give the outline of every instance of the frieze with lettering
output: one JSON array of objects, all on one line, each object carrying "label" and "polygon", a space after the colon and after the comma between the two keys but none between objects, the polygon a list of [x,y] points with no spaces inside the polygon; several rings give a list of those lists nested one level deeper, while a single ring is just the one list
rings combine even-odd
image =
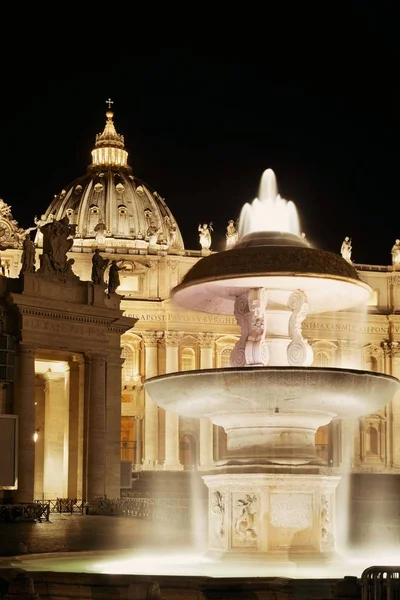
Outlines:
[{"label": "frieze with lettering", "polygon": [[[319,331],[342,332],[369,334],[380,334],[387,335],[388,331],[388,325],[368,325],[353,323],[337,323],[306,320],[303,324],[303,331],[307,330],[308,331],[315,330]],[[400,327],[395,327],[396,333],[400,331]]]},{"label": "frieze with lettering", "polygon": [[105,330],[101,327],[97,327],[92,325],[72,322],[65,322],[58,320],[43,319],[38,317],[33,317],[23,316],[23,329],[37,331],[45,333],[71,336],[88,337],[104,340],[103,332]]},{"label": "frieze with lettering", "polygon": [[123,316],[131,317],[139,319],[139,322],[158,323],[179,323],[208,324],[237,326],[236,317],[227,315],[199,314],[169,313],[131,313],[125,312]]}]

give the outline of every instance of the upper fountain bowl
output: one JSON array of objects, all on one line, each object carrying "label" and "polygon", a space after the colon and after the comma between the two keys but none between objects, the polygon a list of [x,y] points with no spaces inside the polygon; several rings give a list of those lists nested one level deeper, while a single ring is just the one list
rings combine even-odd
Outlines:
[{"label": "upper fountain bowl", "polygon": [[203,258],[192,267],[178,286],[173,289],[172,297],[175,304],[187,309],[219,314],[233,314],[235,298],[247,289],[265,287],[274,294],[275,301],[279,302],[279,293],[285,305],[288,292],[298,289],[303,290],[307,295],[310,312],[319,312],[343,310],[368,302],[371,292],[370,286],[361,281],[355,268],[338,254],[309,247],[303,238],[290,233],[268,232],[255,232],[243,237],[233,249],[213,254]]},{"label": "upper fountain bowl", "polygon": [[355,268],[340,255],[310,247],[301,231],[297,209],[294,203],[286,200],[278,194],[275,173],[268,168],[262,175],[258,195],[251,204],[247,203],[243,206],[239,220],[238,241],[232,249],[205,257],[194,265],[184,278],[181,284],[173,289],[172,297],[175,304],[184,308],[218,314],[234,314],[235,299],[250,288],[266,288],[269,292],[268,306],[275,310],[286,309],[289,296],[294,290],[302,290],[307,296],[308,312],[321,312],[343,310],[368,302],[371,292],[370,287],[361,281]]}]

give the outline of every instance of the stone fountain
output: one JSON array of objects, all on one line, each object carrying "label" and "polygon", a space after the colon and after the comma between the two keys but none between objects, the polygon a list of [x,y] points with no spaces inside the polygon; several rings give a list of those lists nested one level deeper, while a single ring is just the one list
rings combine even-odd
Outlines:
[{"label": "stone fountain", "polygon": [[339,255],[310,247],[300,229],[296,206],[278,196],[274,172],[268,170],[263,173],[258,198],[243,207],[240,217],[239,240],[232,249],[204,257],[192,268],[172,293],[173,302],[182,308],[218,314],[234,314],[241,329],[241,335],[232,353],[230,368],[174,373],[149,379],[145,385],[153,400],[164,409],[186,417],[207,418],[226,430],[228,453],[203,478],[209,489],[209,553],[227,559],[260,559],[264,560],[331,559],[335,554],[335,491],[340,479],[322,465],[315,448],[315,430],[334,419],[354,419],[375,412],[387,404],[400,389],[400,380],[383,374],[336,368],[314,368],[312,348],[302,334],[302,323],[308,313],[345,310],[367,302],[372,291],[359,277],[354,267]]}]

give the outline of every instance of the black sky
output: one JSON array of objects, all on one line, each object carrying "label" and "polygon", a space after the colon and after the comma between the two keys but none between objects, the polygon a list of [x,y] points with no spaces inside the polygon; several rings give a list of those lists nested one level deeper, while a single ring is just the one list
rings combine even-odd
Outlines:
[{"label": "black sky", "polygon": [[369,264],[389,264],[391,246],[400,235],[399,168],[399,47],[394,3],[377,3],[373,10],[368,3],[338,3],[344,10],[338,26],[327,13],[316,27],[312,23],[295,36],[284,30],[274,43],[253,42],[250,36],[213,47],[157,44],[124,44],[117,60],[91,60],[88,56],[52,54],[52,48],[30,46],[22,58],[3,53],[0,104],[2,118],[0,196],[8,203],[21,226],[31,226],[34,216],[44,212],[54,195],[71,181],[85,173],[96,133],[103,130],[107,97],[113,98],[116,130],[124,135],[133,173],[154,187],[166,200],[180,226],[187,248],[198,249],[197,224],[202,221],[214,223],[213,249],[222,249],[227,220],[238,218],[241,206],[255,197],[262,171],[270,166],[276,173],[280,194],[296,203],[306,236],[319,247],[338,252],[344,236],[352,236],[354,261]]}]

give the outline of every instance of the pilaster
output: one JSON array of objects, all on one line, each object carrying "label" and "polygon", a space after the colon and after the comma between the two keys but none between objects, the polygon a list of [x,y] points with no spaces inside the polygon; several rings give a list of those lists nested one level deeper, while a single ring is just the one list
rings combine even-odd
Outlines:
[{"label": "pilaster", "polygon": [[[158,440],[159,436],[158,423],[158,408],[145,389],[145,410],[144,431],[145,435],[144,440],[144,460],[146,465],[154,465],[158,459]],[[156,332],[147,332],[142,334],[144,344],[145,362],[145,375],[147,379],[158,375],[158,337]]]}]

